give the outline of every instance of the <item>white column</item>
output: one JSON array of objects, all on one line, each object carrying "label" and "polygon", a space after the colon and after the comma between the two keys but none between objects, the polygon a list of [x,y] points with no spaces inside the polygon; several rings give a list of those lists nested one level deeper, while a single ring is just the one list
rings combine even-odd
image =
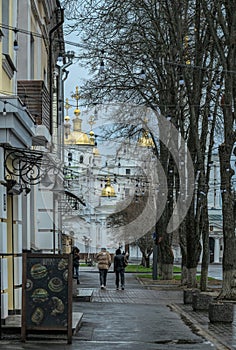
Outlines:
[{"label": "white column", "polygon": [[219,260],[220,254],[220,247],[219,238],[214,238],[215,242],[214,247],[214,263],[218,263],[221,261]]},{"label": "white column", "polygon": [[31,213],[31,205],[30,198],[31,194],[26,195],[28,196],[22,196],[22,229],[23,227],[22,234],[22,245],[23,249],[30,250],[31,246],[31,222],[32,218]]}]

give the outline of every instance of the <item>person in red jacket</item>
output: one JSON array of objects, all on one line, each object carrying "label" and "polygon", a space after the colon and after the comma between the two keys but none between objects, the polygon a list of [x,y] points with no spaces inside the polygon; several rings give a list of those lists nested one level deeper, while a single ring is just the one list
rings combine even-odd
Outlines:
[{"label": "person in red jacket", "polygon": [[100,285],[101,289],[106,289],[106,285],[107,277],[108,270],[111,265],[111,256],[107,250],[105,249],[107,248],[102,248],[100,252],[98,253],[96,258],[98,265],[100,280]]}]

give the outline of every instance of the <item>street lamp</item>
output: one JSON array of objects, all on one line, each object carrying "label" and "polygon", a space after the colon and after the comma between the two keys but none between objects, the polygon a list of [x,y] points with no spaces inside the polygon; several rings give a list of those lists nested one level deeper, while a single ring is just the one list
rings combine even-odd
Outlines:
[{"label": "street lamp", "polygon": [[66,70],[73,62],[75,55],[74,51],[69,51],[63,55],[59,55],[58,58],[57,62],[58,74],[58,125],[60,126],[58,129],[58,137],[59,141],[58,141],[61,146],[61,151],[60,153],[61,159],[64,159],[64,130],[63,126],[64,116],[64,83],[67,78],[68,74],[68,71]]},{"label": "street lamp", "polygon": [[89,261],[90,247],[90,243],[91,245],[92,240],[91,238],[84,235],[83,238],[84,243],[85,247],[85,251],[87,254],[87,261]]}]

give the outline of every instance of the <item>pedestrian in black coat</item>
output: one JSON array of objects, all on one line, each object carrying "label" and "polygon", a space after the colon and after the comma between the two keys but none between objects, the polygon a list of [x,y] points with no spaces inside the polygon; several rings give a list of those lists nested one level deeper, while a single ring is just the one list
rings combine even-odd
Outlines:
[{"label": "pedestrian in black coat", "polygon": [[114,258],[114,265],[115,279],[116,289],[119,290],[119,286],[121,282],[121,289],[124,290],[125,282],[125,268],[127,265],[127,263],[125,255],[122,254],[120,249],[116,249],[116,254]]},{"label": "pedestrian in black coat", "polygon": [[80,284],[79,275],[80,256],[80,252],[79,248],[75,247],[74,246],[72,251],[73,257],[73,274],[75,274],[77,280],[77,284]]}]

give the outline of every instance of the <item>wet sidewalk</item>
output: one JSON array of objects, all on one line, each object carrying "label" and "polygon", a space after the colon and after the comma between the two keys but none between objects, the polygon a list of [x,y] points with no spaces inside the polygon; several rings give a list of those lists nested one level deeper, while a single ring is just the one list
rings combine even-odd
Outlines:
[{"label": "wet sidewalk", "polygon": [[[114,325],[118,322],[126,323],[126,318],[132,315],[129,321],[132,325],[134,319],[137,323],[135,330],[139,329],[139,337],[135,337],[142,345],[145,338],[145,349],[152,349],[152,343],[156,344],[154,349],[198,349],[201,343],[200,349],[210,348],[213,349],[236,349],[236,315],[232,324],[220,323],[213,324],[209,322],[208,311],[193,311],[192,306],[183,304],[183,289],[178,285],[149,280],[144,282],[134,274],[130,274],[126,273],[126,288],[124,292],[115,290],[114,281],[114,275],[109,272],[108,279],[108,287],[106,291],[102,291],[98,287],[94,289],[92,301],[95,303],[107,303],[115,305],[120,304],[118,316],[119,320],[114,319]],[[92,287],[94,282],[98,284],[98,275],[89,275],[84,272],[84,282],[88,287]],[[128,341],[129,337],[129,331],[124,332],[127,348],[134,349],[133,345]],[[83,332],[87,330],[83,325],[77,335],[80,340],[83,340]],[[188,332],[179,330],[178,320],[185,326],[187,326]],[[89,309],[84,310],[83,323]],[[124,307],[123,321],[121,319],[121,312]],[[178,317],[177,321],[172,319],[173,314]],[[131,310],[135,308],[136,319]],[[112,328],[113,323],[110,319],[111,324],[108,328]],[[99,333],[99,329],[95,329],[95,334]],[[137,334],[133,329],[132,335]],[[96,268],[91,269],[96,273]],[[90,340],[94,339],[94,333]],[[110,336],[114,339],[111,332]],[[196,334],[199,338],[195,339]],[[234,310],[236,314],[236,306]],[[102,333],[105,338],[104,331]],[[174,322],[177,322],[175,326]]]},{"label": "wet sidewalk", "polygon": [[217,349],[208,340],[194,333],[181,319],[177,312],[173,312],[168,305],[171,302],[178,303],[182,296],[182,291],[176,289],[172,291],[158,291],[150,289],[135,278],[135,275],[126,273],[126,286],[124,291],[121,290],[117,291],[115,287],[115,277],[113,273],[108,273],[108,284],[106,290],[100,290],[99,285],[98,274],[85,272],[81,271],[81,286],[89,288],[94,287],[92,302],[88,303],[79,303],[74,305],[75,310],[79,310],[83,313],[83,317],[81,327],[78,333],[74,337],[73,342],[75,350],[77,341],[79,347],[86,350],[95,349],[130,349],[144,350],[158,349],[162,350],[171,349]]},{"label": "wet sidewalk", "polygon": [[134,274],[126,273],[126,283],[125,290],[116,290],[114,273],[110,272],[108,276],[107,290],[99,289],[99,276],[96,268],[80,268],[80,278],[81,282],[77,290],[92,290],[92,297],[90,301],[73,300],[73,312],[82,314],[79,330],[73,335],[72,344],[69,345],[59,337],[52,340],[46,337],[36,341],[27,341],[23,343],[14,339],[2,340],[0,346],[7,350],[24,349],[37,350],[41,349],[74,350],[109,350],[114,349],[141,350],[187,350],[191,349],[198,350],[212,350],[236,349],[236,343],[234,337],[235,323],[228,325],[211,325],[208,320],[208,315],[203,312],[191,311],[191,305],[183,305],[183,290],[177,285],[164,284],[160,281],[151,281],[144,285]]},{"label": "wet sidewalk", "polygon": [[[147,288],[151,288],[156,290],[165,291],[163,290],[169,291],[168,294],[170,297],[170,302],[168,305],[174,312],[178,313],[187,325],[189,325],[192,330],[206,338],[220,349],[236,349],[236,305],[234,302],[234,318],[232,323],[211,323],[209,320],[208,311],[200,310],[195,311],[191,304],[184,304],[183,299],[183,288],[172,285],[167,283],[166,286],[164,281],[150,281],[148,282],[146,278],[144,282]],[[174,301],[171,297],[173,294],[173,289],[181,289],[180,299]],[[220,290],[221,283],[216,283],[218,284],[212,286],[212,290]]]}]

